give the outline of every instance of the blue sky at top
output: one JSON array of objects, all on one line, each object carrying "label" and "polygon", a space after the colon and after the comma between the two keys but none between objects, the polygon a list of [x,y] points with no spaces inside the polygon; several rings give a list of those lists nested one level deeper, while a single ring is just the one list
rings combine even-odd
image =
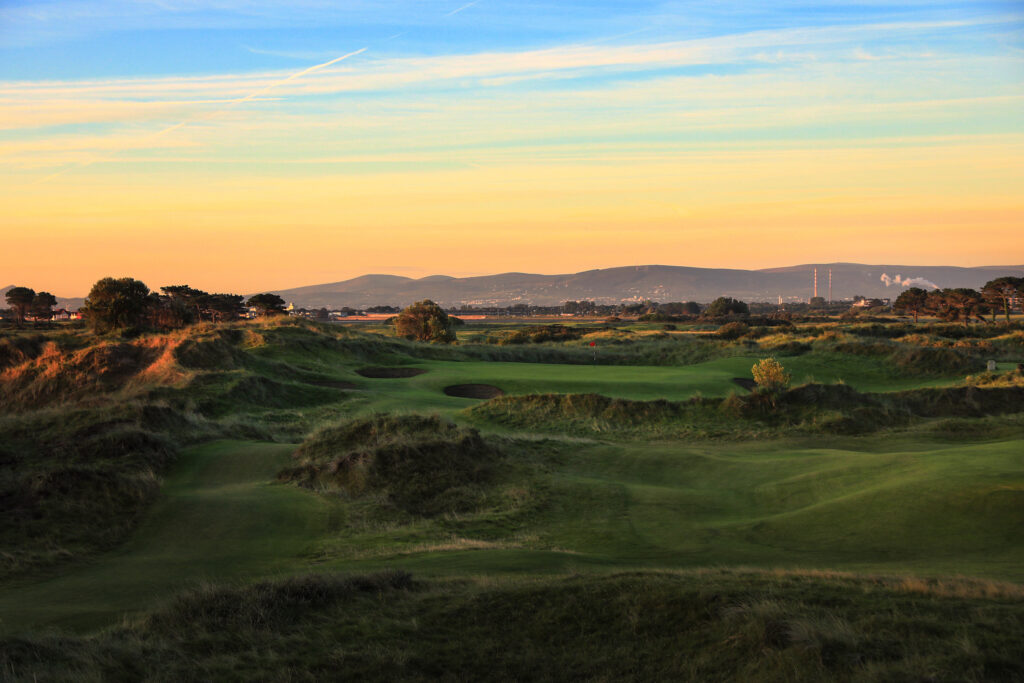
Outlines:
[{"label": "blue sky at top", "polygon": [[[942,40],[960,43],[976,53],[1000,50],[1001,44],[1021,46],[1021,3],[1011,2],[799,2],[518,2],[483,0],[458,12],[467,2],[394,0],[331,2],[300,0],[288,3],[224,0],[209,2],[124,0],[44,2],[8,1],[0,9],[0,79],[23,80],[173,74],[198,74],[253,69],[284,68],[341,54],[358,47],[370,46],[372,56],[431,55],[495,51],[595,41],[628,43],[674,41],[776,29],[914,22],[965,22],[1017,15],[1016,25],[1006,24],[1001,32],[985,22],[942,31]],[[924,29],[898,37],[864,35],[858,39],[866,47],[913,48],[928,44],[936,32]]]}]

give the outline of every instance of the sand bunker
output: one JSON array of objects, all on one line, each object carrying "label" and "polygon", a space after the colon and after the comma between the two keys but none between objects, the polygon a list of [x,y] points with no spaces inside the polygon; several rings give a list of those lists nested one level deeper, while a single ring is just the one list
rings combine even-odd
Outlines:
[{"label": "sand bunker", "polygon": [[347,390],[356,389],[357,385],[352,382],[340,380],[314,379],[312,380],[303,380],[304,383],[316,386]]},{"label": "sand bunker", "polygon": [[462,384],[458,385],[452,385],[444,388],[444,393],[449,396],[474,399],[490,399],[503,396],[505,392],[501,389],[492,385],[480,384]]},{"label": "sand bunker", "polygon": [[356,370],[357,374],[369,378],[381,379],[400,378],[407,378],[412,377],[426,373],[426,370],[417,368],[399,367],[367,367]]}]

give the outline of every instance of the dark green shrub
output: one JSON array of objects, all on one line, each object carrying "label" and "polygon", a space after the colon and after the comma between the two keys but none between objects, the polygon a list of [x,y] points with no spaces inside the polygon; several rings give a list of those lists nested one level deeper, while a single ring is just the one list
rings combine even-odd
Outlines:
[{"label": "dark green shrub", "polygon": [[955,349],[938,347],[910,347],[904,346],[896,350],[890,358],[890,362],[894,365],[901,374],[913,376],[925,376],[964,375],[984,369],[984,362]]},{"label": "dark green shrub", "polygon": [[719,338],[727,340],[735,340],[747,334],[750,328],[746,323],[738,321],[726,323],[717,329],[716,334]]}]

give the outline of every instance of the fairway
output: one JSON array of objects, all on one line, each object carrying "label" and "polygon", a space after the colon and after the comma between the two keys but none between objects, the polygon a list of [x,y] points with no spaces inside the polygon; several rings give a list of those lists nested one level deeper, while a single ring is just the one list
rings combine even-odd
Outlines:
[{"label": "fairway", "polygon": [[167,483],[163,498],[147,515],[129,543],[87,565],[70,568],[58,576],[8,585],[0,592],[1,627],[6,633],[50,624],[83,630],[115,622],[124,614],[150,609],[180,588],[200,582],[250,578],[313,570],[364,570],[400,566],[424,575],[561,574],[575,571],[730,566],[840,569],[927,575],[968,574],[1021,581],[1024,556],[1017,541],[1024,526],[1024,441],[929,447],[910,440],[859,439],[843,447],[819,448],[810,440],[744,444],[580,444],[545,481],[549,502],[517,523],[529,525],[528,536],[513,528],[497,533],[490,519],[467,517],[407,528],[346,529],[350,503],[270,482],[293,448],[288,445],[222,441],[187,450]]}]

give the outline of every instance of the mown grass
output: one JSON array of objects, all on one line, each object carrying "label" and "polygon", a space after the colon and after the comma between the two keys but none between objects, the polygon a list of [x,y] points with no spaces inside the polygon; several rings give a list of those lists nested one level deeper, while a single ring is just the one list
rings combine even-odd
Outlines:
[{"label": "mown grass", "polygon": [[163,489],[163,496],[144,517],[130,543],[90,564],[54,576],[24,577],[0,589],[0,632],[49,626],[93,628],[115,622],[121,615],[151,608],[195,580],[254,579],[273,573],[336,569],[363,572],[399,567],[426,576],[518,576],[640,569],[728,566],[795,567],[893,573],[924,577],[973,575],[1021,581],[1024,556],[1017,532],[1023,522],[1024,441],[923,446],[920,434],[867,440],[861,436],[825,449],[807,440],[750,444],[741,448],[725,443],[699,447],[668,443],[618,445],[587,442],[500,440],[512,473],[495,480],[493,504],[468,512],[436,516],[398,514],[386,498],[336,496],[270,482],[289,463],[293,446],[223,441],[185,450]]}]

